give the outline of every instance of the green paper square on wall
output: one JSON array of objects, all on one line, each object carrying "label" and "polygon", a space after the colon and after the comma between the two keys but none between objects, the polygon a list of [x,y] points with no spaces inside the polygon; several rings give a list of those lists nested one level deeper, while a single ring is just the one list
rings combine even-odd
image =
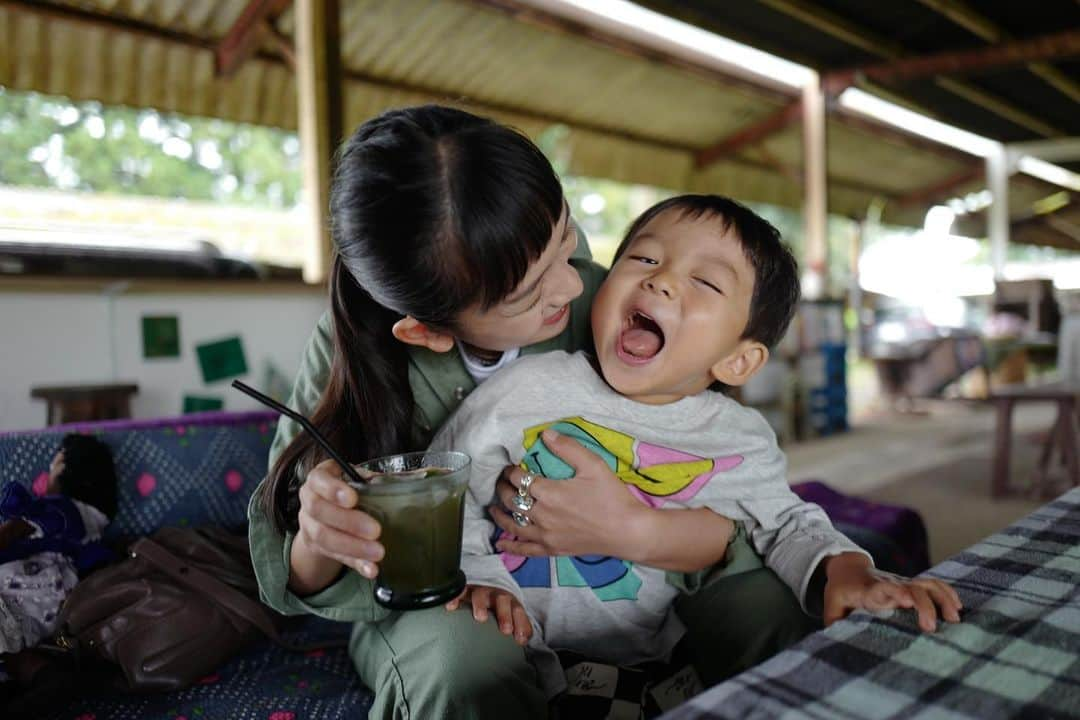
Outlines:
[{"label": "green paper square on wall", "polygon": [[180,342],[177,316],[142,316],[142,334],[144,358],[177,358],[180,354]]},{"label": "green paper square on wall", "polygon": [[183,398],[183,406],[182,413],[185,414],[208,411],[222,410],[224,405],[222,398],[218,397],[185,395]]},{"label": "green paper square on wall", "polygon": [[236,336],[222,340],[196,346],[197,355],[204,382],[209,383],[228,378],[246,374],[248,370],[240,337]]}]

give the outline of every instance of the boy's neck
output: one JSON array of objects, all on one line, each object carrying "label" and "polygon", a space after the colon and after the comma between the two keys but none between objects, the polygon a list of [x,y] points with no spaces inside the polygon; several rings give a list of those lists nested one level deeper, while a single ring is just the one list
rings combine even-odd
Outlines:
[{"label": "boy's neck", "polygon": [[[637,403],[656,406],[672,404],[691,396],[687,394],[675,394],[661,398],[656,398],[652,396],[640,396],[628,395],[620,392],[610,384],[604,376],[598,360],[594,355],[588,354],[587,356],[590,366],[611,390],[613,392],[627,399]],[[708,391],[707,387],[702,391]]]}]

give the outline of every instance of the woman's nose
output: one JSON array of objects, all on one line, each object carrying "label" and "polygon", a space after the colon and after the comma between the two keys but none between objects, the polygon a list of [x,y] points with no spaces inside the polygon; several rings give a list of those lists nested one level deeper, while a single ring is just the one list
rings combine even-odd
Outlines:
[{"label": "woman's nose", "polygon": [[579,273],[568,261],[559,265],[553,287],[549,297],[548,304],[553,307],[560,307],[580,296],[583,291],[583,284]]}]

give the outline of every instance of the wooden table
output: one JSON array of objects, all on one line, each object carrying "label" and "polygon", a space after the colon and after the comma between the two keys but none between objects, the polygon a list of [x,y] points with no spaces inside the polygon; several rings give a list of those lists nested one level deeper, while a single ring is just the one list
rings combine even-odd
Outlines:
[{"label": "wooden table", "polygon": [[1059,446],[1067,469],[1070,486],[1080,485],[1080,461],[1077,448],[1077,399],[1080,394],[1080,384],[1070,383],[1048,383],[1041,385],[1015,385],[999,387],[993,390],[990,397],[996,408],[996,433],[993,462],[992,493],[993,497],[1003,497],[1010,493],[1009,483],[1012,431],[1012,413],[1017,404],[1025,402],[1054,402],[1058,408],[1058,414],[1050,431],[1039,462],[1036,479],[1036,490],[1046,491],[1048,467],[1055,444]]},{"label": "wooden table", "polygon": [[138,384],[98,384],[62,386],[37,387],[31,388],[31,397],[45,400],[47,404],[47,425],[54,425],[75,422],[126,418],[130,417],[130,396],[138,392]]}]

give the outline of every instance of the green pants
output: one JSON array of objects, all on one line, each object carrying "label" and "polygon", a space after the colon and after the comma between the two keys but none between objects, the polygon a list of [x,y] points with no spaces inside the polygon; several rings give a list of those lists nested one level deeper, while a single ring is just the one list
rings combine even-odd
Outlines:
[{"label": "green pants", "polygon": [[763,561],[750,545],[742,525],[736,523],[736,534],[731,543],[723,565],[719,565],[707,576],[699,590],[676,599],[675,610],[688,630],[679,647],[693,663],[703,684],[707,688],[771,657],[821,627],[820,621],[804,613],[795,595]]},{"label": "green pants", "polygon": [[[498,630],[492,618],[482,624],[475,622],[468,607],[451,613],[440,607],[422,611],[395,613],[381,622],[355,625],[349,650],[362,680],[376,693],[370,719],[481,718],[513,718],[519,720],[547,717],[548,708],[523,649]],[[740,529],[729,548],[726,564],[714,571],[696,592],[680,597],[675,608],[688,629],[683,648],[695,665],[706,688],[768,658],[814,629],[814,621],[803,613],[792,591],[761,563]]]}]

